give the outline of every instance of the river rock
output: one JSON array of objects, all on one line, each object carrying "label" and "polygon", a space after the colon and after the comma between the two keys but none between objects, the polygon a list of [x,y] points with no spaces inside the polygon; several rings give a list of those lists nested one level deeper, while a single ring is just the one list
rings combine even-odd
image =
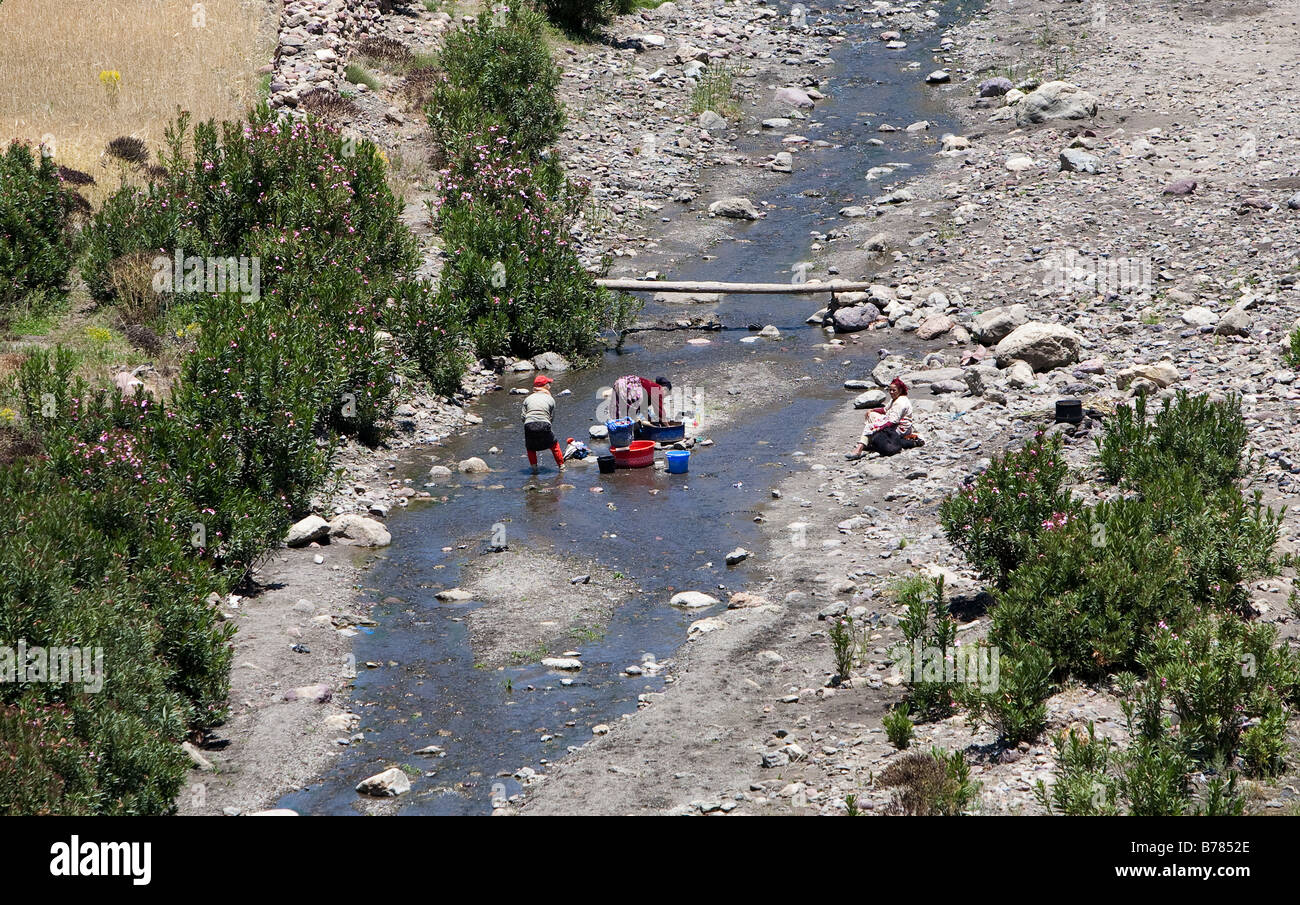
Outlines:
[{"label": "river rock", "polygon": [[312,514],[300,520],[290,527],[285,542],[290,547],[303,547],[315,541],[319,541],[328,537],[330,532],[330,524],[318,515]]},{"label": "river rock", "polygon": [[924,340],[932,340],[947,333],[953,329],[955,323],[951,317],[943,314],[935,314],[925,319],[915,331],[917,338]]},{"label": "river rock", "polygon": [[689,609],[704,608],[715,605],[720,601],[716,598],[703,592],[693,591],[685,591],[675,594],[670,600],[670,605]]},{"label": "river rock", "polygon": [[807,92],[799,88],[793,87],[783,87],[776,90],[774,98],[777,102],[791,106],[810,109],[814,106],[814,102]]},{"label": "river rock", "polygon": [[1028,322],[1028,312],[1025,304],[1016,304],[1009,306],[998,306],[976,316],[971,324],[971,333],[977,342],[986,346],[994,346],[1017,328]]},{"label": "river rock", "polygon": [[1183,311],[1180,317],[1184,324],[1194,327],[1212,326],[1218,322],[1219,315],[1209,309],[1202,306],[1194,306]]},{"label": "river rock", "polygon": [[864,250],[875,252],[880,252],[884,251],[888,248],[890,240],[889,236],[882,231],[871,236],[862,246]]},{"label": "river rock", "polygon": [[687,641],[693,641],[706,634],[725,629],[727,624],[720,617],[710,617],[696,621],[688,627],[687,636]]},{"label": "river rock", "polygon": [[1035,383],[1034,369],[1026,362],[1018,359],[1009,363],[1005,370],[1005,380],[1008,386],[1017,389],[1026,389]]},{"label": "river rock", "polygon": [[356,545],[374,547],[386,546],[391,543],[391,535],[382,523],[370,518],[353,513],[346,513],[338,516],[329,523],[331,535],[349,540]]},{"label": "river rock", "polygon": [[857,396],[854,401],[854,408],[859,410],[873,408],[882,406],[886,404],[888,400],[888,395],[884,390],[878,389],[870,389]]},{"label": "river rock", "polygon": [[1046,371],[1078,361],[1081,344],[1080,336],[1068,327],[1055,324],[1031,322],[1019,326],[999,342],[994,351],[1000,367],[1015,359],[1025,360],[1036,372]]},{"label": "river rock", "polygon": [[475,474],[484,474],[488,473],[492,470],[483,459],[479,457],[472,457],[459,461],[458,469],[461,473],[474,475]]},{"label": "river rock", "polygon": [[760,219],[763,215],[750,199],[738,196],[733,196],[713,202],[708,209],[709,213],[714,216],[753,221]]},{"label": "river rock", "polygon": [[726,129],[727,123],[726,119],[719,114],[711,110],[706,110],[697,117],[697,125],[704,130],[711,132],[721,131]]},{"label": "river rock", "polygon": [[849,307],[836,309],[831,316],[835,332],[840,333],[850,333],[866,329],[882,316],[879,309],[869,302]]},{"label": "river rock", "polygon": [[942,84],[950,82],[951,78],[950,74],[943,70],[935,70],[927,75],[925,81],[929,84]]},{"label": "river rock", "polygon": [[1094,155],[1075,148],[1068,148],[1060,151],[1059,158],[1061,171],[1095,174],[1099,173],[1101,169],[1101,160]]},{"label": "river rock", "polygon": [[996,78],[987,79],[979,83],[977,90],[979,97],[986,98],[1003,96],[1014,87],[1013,83],[1007,78],[1003,77],[994,77]]},{"label": "river rock", "polygon": [[395,797],[410,791],[411,787],[410,779],[402,769],[394,767],[372,776],[359,783],[356,787],[357,792],[374,797]]},{"label": "river rock", "polygon": [[442,590],[436,593],[435,598],[441,601],[457,603],[467,601],[473,599],[473,595],[469,592],[460,588],[452,588]]},{"label": "river rock", "polygon": [[1251,332],[1253,319],[1249,312],[1239,305],[1233,307],[1222,315],[1215,327],[1214,334],[1230,336],[1238,335],[1242,336],[1247,335]]},{"label": "river rock", "polygon": [[1025,96],[1016,106],[1016,123],[1021,127],[1059,119],[1080,120],[1096,116],[1098,105],[1096,97],[1073,84],[1063,81],[1050,81]]},{"label": "river rock", "polygon": [[532,362],[536,369],[544,371],[549,371],[558,373],[566,371],[571,368],[571,363],[563,356],[555,352],[545,352],[533,358]]},{"label": "river rock", "polygon": [[1189,178],[1182,178],[1174,181],[1166,185],[1162,190],[1162,194],[1178,196],[1184,196],[1194,193],[1198,185],[1197,181]]},{"label": "river rock", "polygon": [[745,560],[751,555],[749,551],[743,548],[738,548],[728,553],[725,558],[726,565],[735,565]]},{"label": "river rock", "polygon": [[910,366],[909,362],[901,356],[895,355],[889,355],[879,361],[872,370],[871,377],[879,387],[886,388],[892,380],[907,372]]},{"label": "river rock", "polygon": [[284,701],[312,701],[318,703],[323,703],[331,699],[334,690],[327,684],[322,683],[304,686],[294,688],[285,693]]},{"label": "river rock", "polygon": [[1116,374],[1116,386],[1121,390],[1129,388],[1135,380],[1141,379],[1148,380],[1161,389],[1168,387],[1180,379],[1179,370],[1170,362],[1162,361],[1154,364],[1139,365],[1122,370]]},{"label": "river rock", "polygon": [[579,659],[571,657],[548,657],[541,660],[541,665],[547,668],[564,671],[576,671],[582,669],[582,664]]}]

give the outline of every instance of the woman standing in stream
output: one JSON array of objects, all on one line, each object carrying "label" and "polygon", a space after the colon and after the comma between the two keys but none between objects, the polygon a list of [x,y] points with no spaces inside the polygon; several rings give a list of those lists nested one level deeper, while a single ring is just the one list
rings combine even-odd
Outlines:
[{"label": "woman standing in stream", "polygon": [[564,470],[563,454],[552,430],[552,420],[555,413],[556,403],[550,392],[549,385],[553,382],[552,378],[539,374],[534,380],[534,391],[523,400],[522,410],[527,456],[534,474],[538,474],[538,462],[537,453],[549,449],[559,470]]}]

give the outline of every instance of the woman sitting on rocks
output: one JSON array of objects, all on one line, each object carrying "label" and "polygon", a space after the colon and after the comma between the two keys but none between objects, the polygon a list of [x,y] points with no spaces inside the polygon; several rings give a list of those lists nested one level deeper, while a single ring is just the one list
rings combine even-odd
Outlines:
[{"label": "woman sitting on rocks", "polygon": [[907,394],[908,388],[901,379],[895,378],[888,387],[891,400],[886,407],[872,409],[867,412],[863,433],[855,450],[844,457],[851,461],[862,458],[868,450],[874,450],[882,456],[892,456],[906,448],[923,445],[923,441],[913,433],[913,405]]}]

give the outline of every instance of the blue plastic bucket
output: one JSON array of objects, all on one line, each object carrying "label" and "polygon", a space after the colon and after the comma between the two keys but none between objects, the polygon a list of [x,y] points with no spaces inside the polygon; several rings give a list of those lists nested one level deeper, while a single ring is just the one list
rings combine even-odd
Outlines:
[{"label": "blue plastic bucket", "polygon": [[634,424],[631,419],[620,419],[607,421],[606,426],[608,433],[608,439],[610,447],[626,447],[630,445],[633,439],[633,430]]},{"label": "blue plastic bucket", "polygon": [[665,452],[665,457],[667,464],[667,472],[673,474],[682,474],[687,473],[690,454],[689,450],[674,450]]}]

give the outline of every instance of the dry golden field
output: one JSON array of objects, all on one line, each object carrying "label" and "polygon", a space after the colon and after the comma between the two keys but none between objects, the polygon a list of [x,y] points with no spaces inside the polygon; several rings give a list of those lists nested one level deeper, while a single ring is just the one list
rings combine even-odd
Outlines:
[{"label": "dry golden field", "polygon": [[[268,62],[273,49],[274,23],[280,4],[274,0],[48,0],[3,0],[0,4],[0,147],[15,139],[52,142],[56,161],[100,176],[113,171],[100,157],[108,140],[125,135],[142,138],[155,153],[178,104],[200,118],[237,119],[255,99],[259,81],[255,69]],[[116,187],[112,177],[100,189]]]}]

